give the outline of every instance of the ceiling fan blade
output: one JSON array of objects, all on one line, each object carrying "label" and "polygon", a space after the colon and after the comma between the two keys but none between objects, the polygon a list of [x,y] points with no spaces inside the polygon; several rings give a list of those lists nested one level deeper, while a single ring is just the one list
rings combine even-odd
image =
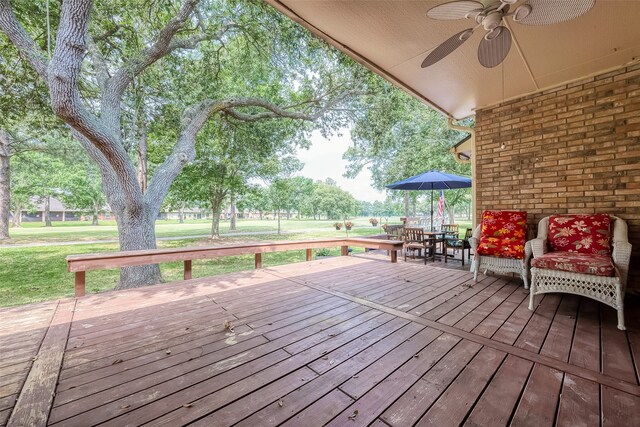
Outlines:
[{"label": "ceiling fan blade", "polygon": [[423,68],[429,67],[447,56],[465,42],[473,33],[473,29],[469,28],[454,35],[445,41],[433,50],[429,54],[423,61],[421,66]]},{"label": "ceiling fan blade", "polygon": [[518,7],[514,13],[514,21],[522,24],[535,26],[555,24],[568,21],[576,18],[588,12],[595,5],[595,0],[528,0],[526,3]]},{"label": "ceiling fan blade", "polygon": [[477,9],[482,10],[484,6],[480,2],[468,0],[462,0],[458,1],[454,1],[446,3],[433,7],[427,12],[427,16],[433,19],[440,20],[449,20],[464,19],[467,14]]},{"label": "ceiling fan blade", "polygon": [[510,32],[505,26],[499,26],[491,32],[484,36],[479,45],[478,52],[478,60],[485,68],[492,68],[503,62],[511,47],[512,39]]}]

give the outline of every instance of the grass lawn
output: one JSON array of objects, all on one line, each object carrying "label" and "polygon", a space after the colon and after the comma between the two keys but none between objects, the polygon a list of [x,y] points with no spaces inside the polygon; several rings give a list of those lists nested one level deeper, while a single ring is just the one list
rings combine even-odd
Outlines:
[{"label": "grass lawn", "polygon": [[[117,229],[115,221],[103,221],[97,226],[92,226],[90,222],[79,222],[54,222],[52,227],[44,227],[41,222],[23,223],[23,227],[10,229],[11,241],[8,243],[41,243],[71,241],[88,241],[117,239]],[[156,225],[156,237],[172,237],[205,236],[211,234],[211,220],[189,220],[182,224],[178,224],[177,220],[157,220]],[[227,233],[260,232],[277,231],[277,220],[248,220],[240,219],[237,223],[237,229],[233,231],[229,230],[230,221],[220,221],[220,231],[223,235]],[[287,231],[314,230],[332,230],[335,220],[293,220],[281,220],[281,229]],[[366,218],[356,218],[352,220],[355,224],[354,229],[376,229],[382,233],[381,227],[373,228]],[[399,218],[389,218],[389,223],[400,223]]]},{"label": "grass lawn", "polygon": [[[108,252],[118,250],[118,245],[113,243],[58,246],[18,247],[0,249],[0,306],[9,306],[73,296],[74,282],[73,274],[66,271],[65,257],[72,254]],[[334,221],[299,221],[293,220],[287,222],[288,230],[307,228],[307,232],[278,235],[273,234],[224,237],[215,242],[205,239],[184,239],[158,242],[158,247],[178,247],[283,240],[300,240],[325,237],[345,237],[346,230],[336,231],[331,225]],[[246,255],[208,260],[198,260],[193,262],[193,278],[203,277],[244,270],[254,269],[254,255]],[[119,271],[115,269],[87,272],[87,293],[94,293],[113,289],[119,279]],[[305,261],[305,252],[297,251],[269,253],[263,255],[263,263],[264,267]],[[165,281],[182,280],[183,266],[181,262],[160,264]],[[361,236],[382,233],[381,229],[368,224],[367,219],[360,219],[353,230],[349,232],[349,236]],[[42,232],[33,236],[38,242],[46,232],[55,233],[50,230],[61,232],[71,229],[74,236],[83,235],[82,229],[86,227],[81,227],[25,228],[19,231],[33,230]],[[190,234],[183,231],[182,226],[208,226],[208,224],[171,224],[165,225],[178,230],[176,235],[181,236]],[[340,248],[334,248],[329,252],[337,257],[340,253]],[[470,224],[460,223],[461,234]],[[249,228],[253,224],[240,224],[238,229]],[[363,248],[354,248],[354,252],[362,252]],[[306,222],[306,227],[294,226]]]},{"label": "grass lawn", "polygon": [[[58,246],[19,247],[0,250],[2,261],[0,272],[0,306],[18,305],[33,302],[73,296],[74,276],[66,271],[66,256],[73,254],[108,252],[118,250],[118,245],[114,243]],[[323,232],[278,235],[240,236],[223,238],[214,243],[206,239],[187,239],[158,242],[158,247],[177,247],[219,244],[229,244],[262,241],[289,240],[298,240],[322,237],[343,237],[346,233],[333,231]],[[254,269],[254,255],[246,255],[205,260],[197,260],[193,262],[193,277],[203,277],[237,271]],[[119,279],[119,270],[99,270],[87,272],[87,293],[93,293],[113,289]],[[267,253],[263,255],[263,266],[270,266],[305,261],[305,251]],[[182,262],[160,264],[165,281],[181,280],[183,272]],[[352,236],[371,234],[378,230],[371,227],[371,231],[363,229],[349,233]],[[331,255],[340,255],[340,248],[331,249]],[[353,248],[356,253],[363,250],[359,248]]]}]

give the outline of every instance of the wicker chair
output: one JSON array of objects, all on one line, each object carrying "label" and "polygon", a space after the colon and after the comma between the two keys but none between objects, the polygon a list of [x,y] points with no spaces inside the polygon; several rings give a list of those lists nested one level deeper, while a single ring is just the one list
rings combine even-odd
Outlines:
[{"label": "wicker chair", "polygon": [[[473,235],[470,239],[470,243],[474,253],[471,269],[474,274],[474,282],[477,282],[477,276],[479,271],[484,270],[484,275],[488,271],[501,274],[510,273],[519,274],[523,281],[525,289],[529,289],[528,272],[528,263],[531,256],[531,245],[524,244],[523,258],[517,258],[501,256],[490,256],[479,253],[479,247],[482,239],[488,236],[482,236],[482,223],[474,231]],[[485,215],[493,213],[498,214],[508,213],[511,211],[485,211],[483,214],[483,223],[485,220]],[[526,224],[525,229],[523,233],[526,234]]]},{"label": "wicker chair", "polygon": [[[627,222],[617,217],[609,215],[612,242],[610,255],[597,255],[582,254],[574,252],[561,252],[554,249],[549,241],[549,227],[550,217],[545,217],[539,222],[537,238],[530,241],[533,253],[531,273],[532,277],[529,309],[535,310],[535,295],[549,293],[569,293],[585,296],[608,305],[617,310],[618,324],[618,329],[625,330],[624,317],[624,297],[626,286],[632,245],[628,241]],[[602,261],[603,257],[607,261],[608,266],[603,266]],[[576,266],[576,262],[580,262],[581,266]],[[607,240],[607,249],[609,244]]]},{"label": "wicker chair", "polygon": [[426,263],[428,257],[435,261],[435,239],[425,236],[423,228],[416,228],[404,227],[404,242],[403,246],[404,254],[404,259],[406,262],[408,253],[410,250],[412,253],[412,257],[415,258],[415,252],[417,251],[419,257],[422,257],[422,251],[424,251],[424,263]]}]

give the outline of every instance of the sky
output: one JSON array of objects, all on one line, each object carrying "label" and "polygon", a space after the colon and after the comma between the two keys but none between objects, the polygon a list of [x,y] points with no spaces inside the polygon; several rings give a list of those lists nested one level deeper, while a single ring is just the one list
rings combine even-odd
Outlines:
[{"label": "sky", "polygon": [[297,158],[304,163],[304,167],[297,175],[319,180],[324,180],[329,177],[336,181],[339,187],[353,195],[357,199],[372,202],[376,200],[383,201],[386,196],[384,192],[378,191],[371,187],[372,180],[370,171],[365,167],[355,179],[348,179],[343,176],[347,163],[342,157],[351,143],[349,130],[345,129],[338,135],[333,135],[328,139],[324,138],[319,132],[315,131],[310,138],[312,145],[308,150],[298,149]]}]

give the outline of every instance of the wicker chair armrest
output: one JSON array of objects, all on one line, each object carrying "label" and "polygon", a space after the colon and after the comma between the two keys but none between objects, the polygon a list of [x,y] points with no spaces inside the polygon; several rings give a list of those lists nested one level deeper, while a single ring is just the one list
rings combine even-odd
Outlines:
[{"label": "wicker chair armrest", "polygon": [[533,254],[532,245],[531,241],[527,241],[525,245],[524,256],[524,261],[526,266],[528,266]]},{"label": "wicker chair armrest", "polygon": [[471,237],[470,239],[469,237],[469,243],[474,252],[475,253],[479,244],[479,239],[475,237]]},{"label": "wicker chair armrest", "polygon": [[623,241],[614,242],[612,256],[614,263],[618,270],[620,274],[621,281],[623,288],[626,287],[627,280],[629,268],[632,246],[629,242]]},{"label": "wicker chair armrest", "polygon": [[[534,258],[539,257],[543,255],[547,252],[547,240],[545,239],[535,238],[526,243],[530,244],[532,252]],[[525,249],[526,251],[526,246]]]},{"label": "wicker chair armrest", "polygon": [[472,235],[468,240],[472,249],[473,249],[474,253],[476,253],[478,245],[479,245],[480,237],[481,227],[479,224],[475,229]]}]

